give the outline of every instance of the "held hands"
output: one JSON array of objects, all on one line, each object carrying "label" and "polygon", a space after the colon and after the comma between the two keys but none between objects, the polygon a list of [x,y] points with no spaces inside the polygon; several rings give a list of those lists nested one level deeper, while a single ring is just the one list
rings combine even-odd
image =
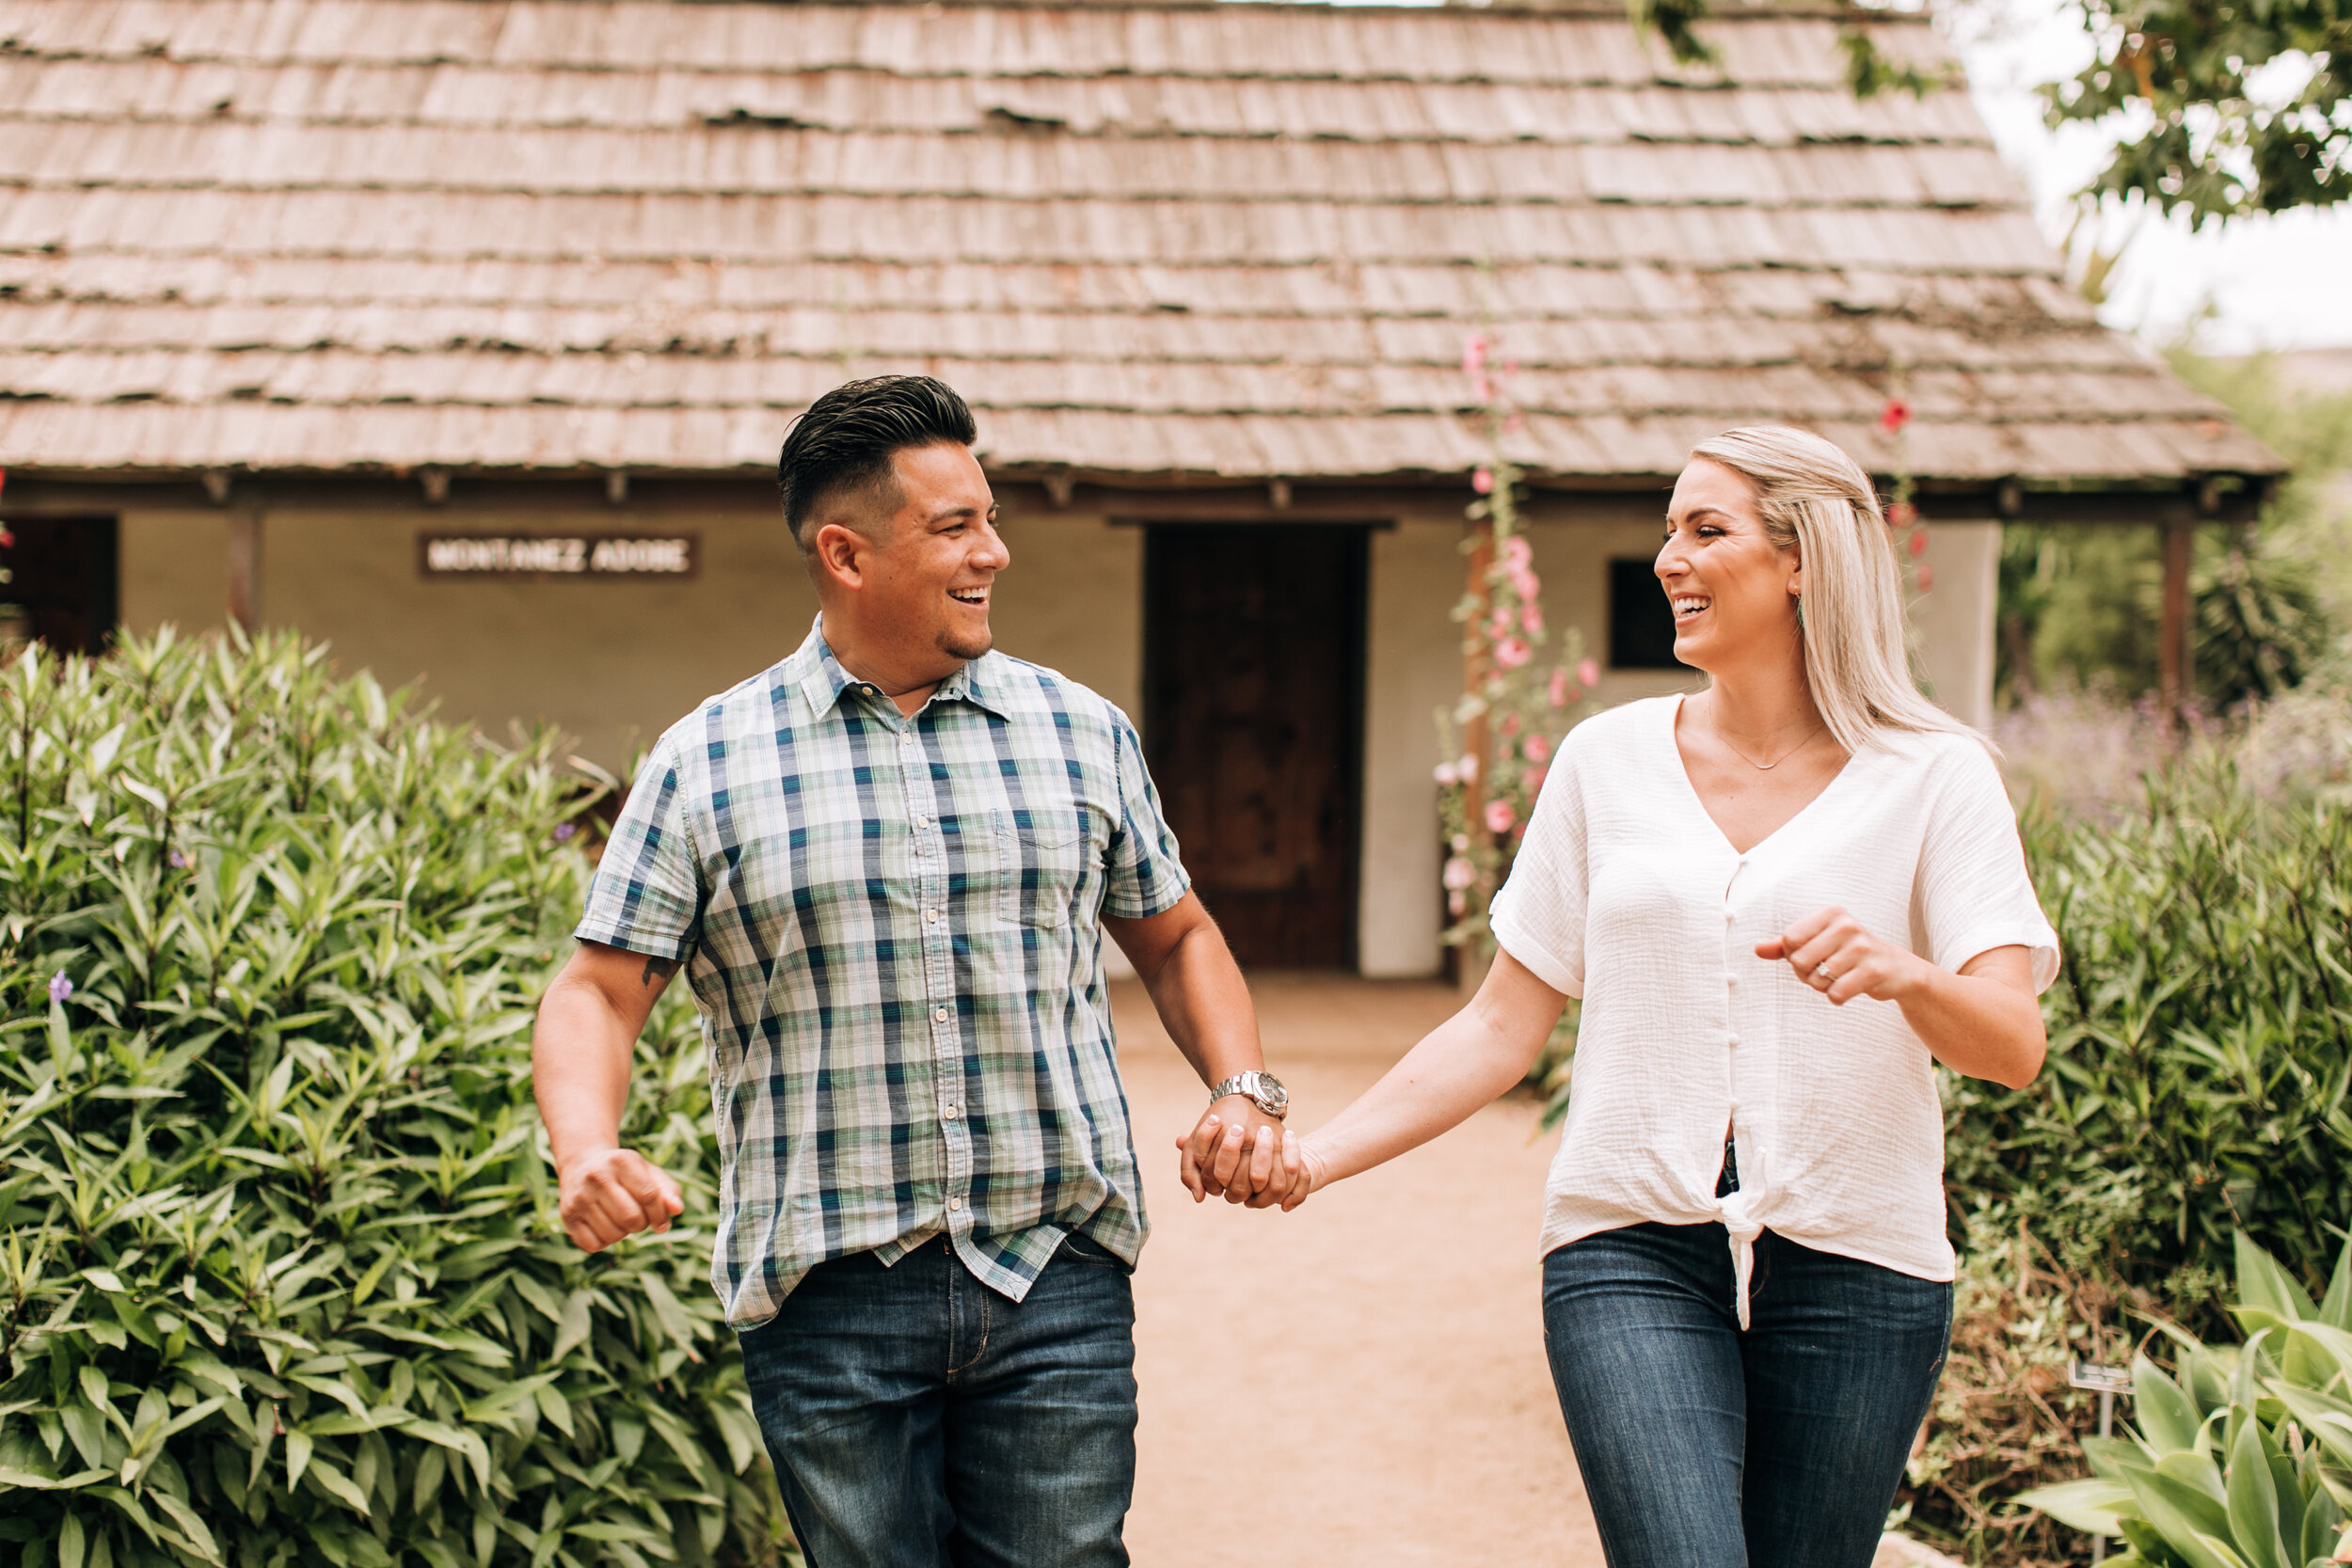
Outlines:
[{"label": "held hands", "polygon": [[582,1250],[593,1253],[640,1230],[667,1231],[672,1219],[682,1212],[682,1195],[675,1179],[632,1150],[605,1147],[584,1152],[559,1166],[560,1213],[568,1235]]},{"label": "held hands", "polygon": [[1832,906],[1795,923],[1778,937],[1756,944],[1755,953],[1762,959],[1787,959],[1801,980],[1838,1006],[1861,995],[1886,1002],[1899,1002],[1918,984],[1930,965],[1908,948],[1891,944],[1868,931],[1842,908]]},{"label": "held hands", "polygon": [[1199,1203],[1213,1196],[1222,1196],[1229,1203],[1260,1209],[1279,1206],[1287,1212],[1304,1201],[1316,1183],[1317,1160],[1306,1149],[1304,1137],[1268,1117],[1245,1096],[1235,1095],[1215,1101],[1192,1132],[1175,1140],[1180,1152],[1180,1177]]}]

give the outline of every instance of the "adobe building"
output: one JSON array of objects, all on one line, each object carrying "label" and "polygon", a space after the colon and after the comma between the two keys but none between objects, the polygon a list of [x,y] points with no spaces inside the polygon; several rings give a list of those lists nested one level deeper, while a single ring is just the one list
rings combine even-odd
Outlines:
[{"label": "adobe building", "polygon": [[[1924,19],[1767,0],[1709,24],[1724,69],[1675,67],[1612,0],[1425,9],[1192,3],[808,5],[750,0],[8,0],[0,23],[0,441],[13,596],[53,641],[93,646],[112,628],[291,624],[492,732],[544,720],[615,768],[676,715],[794,647],[815,610],[768,477],[787,420],[846,376],[924,370],[972,399],[1014,557],[994,612],[1000,646],[1090,683],[1136,715],[1206,898],[1248,960],[1415,975],[1439,965],[1432,712],[1458,693],[1467,476],[1490,454],[1461,360],[1470,332],[1498,337],[1522,418],[1506,445],[1535,483],[1532,531],[1553,625],[1580,628],[1609,702],[1681,688],[1648,570],[1670,483],[1695,439],[1743,420],[1796,421],[1919,483],[1936,576],[1916,614],[1932,689],[1970,721],[1989,713],[1998,527],[2010,516],[2166,527],[2184,548],[2196,519],[2248,514],[2276,460],[2074,296],[1964,92],[1852,98],[1836,33],[1855,13],[1894,58],[1942,58]],[[1899,438],[1879,422],[1897,392],[1915,416]]]}]

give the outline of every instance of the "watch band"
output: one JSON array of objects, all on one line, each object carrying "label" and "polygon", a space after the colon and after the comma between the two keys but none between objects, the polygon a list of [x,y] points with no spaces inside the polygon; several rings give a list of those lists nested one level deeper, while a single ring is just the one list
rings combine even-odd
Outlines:
[{"label": "watch band", "polygon": [[1264,1114],[1279,1121],[1287,1117],[1288,1098],[1286,1089],[1273,1074],[1260,1069],[1247,1069],[1220,1081],[1210,1091],[1211,1102],[1235,1094],[1248,1099]]}]

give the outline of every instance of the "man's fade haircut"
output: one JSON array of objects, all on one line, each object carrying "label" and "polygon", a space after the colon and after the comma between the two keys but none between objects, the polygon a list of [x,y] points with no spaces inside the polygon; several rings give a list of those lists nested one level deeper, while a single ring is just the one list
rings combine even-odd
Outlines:
[{"label": "man's fade haircut", "polygon": [[892,456],[900,450],[950,442],[969,447],[977,437],[976,420],[966,402],[946,383],[925,374],[891,374],[850,381],[822,395],[790,426],[779,454],[777,479],[786,522],[803,555],[814,549],[808,523],[821,502],[842,490],[871,488],[882,513],[897,511]]}]

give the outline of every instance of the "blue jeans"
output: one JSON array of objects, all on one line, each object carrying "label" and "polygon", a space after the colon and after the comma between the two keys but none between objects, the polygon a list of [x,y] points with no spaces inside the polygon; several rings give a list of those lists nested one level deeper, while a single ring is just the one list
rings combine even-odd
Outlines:
[{"label": "blue jeans", "polygon": [[1645,1224],[1598,1233],[1557,1248],[1544,1261],[1544,1307],[1548,1357],[1610,1568],[1867,1568],[1943,1366],[1953,1289],[1764,1233],[1756,1242],[1748,1332],[1737,1327],[1731,1252],[1724,1227]]},{"label": "blue jeans", "polygon": [[1131,1280],[1124,1262],[1086,1238],[1071,1236],[1018,1305],[970,1275],[941,1238],[926,1243],[886,1270],[867,1252],[820,1264],[793,1290],[774,1320],[740,1335],[751,1395],[797,1538],[811,1568],[1125,1568],[1121,1530],[1134,1485],[1136,1413]]}]

